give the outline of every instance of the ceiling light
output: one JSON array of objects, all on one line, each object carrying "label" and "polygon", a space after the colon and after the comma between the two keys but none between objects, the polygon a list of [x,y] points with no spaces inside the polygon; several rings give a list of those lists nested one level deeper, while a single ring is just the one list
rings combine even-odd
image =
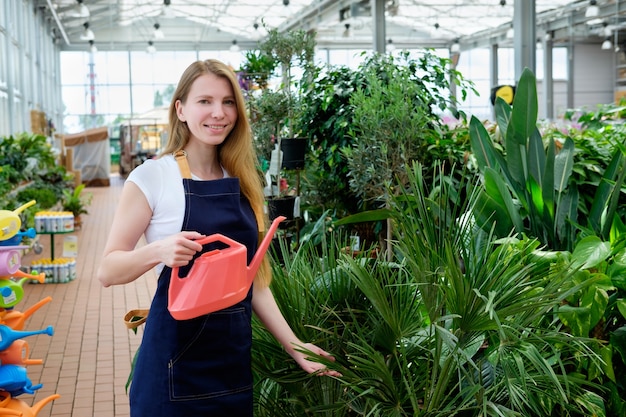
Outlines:
[{"label": "ceiling light", "polygon": [[150,54],[154,54],[156,51],[156,49],[153,43],[153,41],[148,41],[148,45],[146,49],[146,52]]},{"label": "ceiling light", "polygon": [[608,50],[612,48],[612,43],[610,39],[610,37],[607,37],[602,44],[601,47],[602,50]]},{"label": "ceiling light", "polygon": [[461,49],[460,46],[458,37],[451,46],[450,48],[450,52],[453,53],[459,53]]},{"label": "ceiling light", "polygon": [[232,43],[232,45],[230,47],[230,51],[235,53],[240,51],[240,48],[237,43],[237,40],[233,40]]},{"label": "ceiling light", "polygon": [[612,35],[612,31],[607,22],[604,22],[603,25],[603,33],[605,37],[609,37]]},{"label": "ceiling light", "polygon": [[77,0],[77,4],[74,9],[72,13],[73,17],[88,17],[90,16],[90,12],[88,8],[83,4],[83,0]]},{"label": "ceiling light", "polygon": [[163,8],[162,8],[160,16],[164,18],[172,18],[174,17],[174,13],[170,6],[172,1],[168,0],[164,0]]},{"label": "ceiling light", "polygon": [[84,30],[80,37],[81,40],[84,40],[88,41],[96,39],[95,38],[94,32],[89,28],[89,22],[86,22],[82,25],[84,26]]},{"label": "ceiling light", "polygon": [[350,25],[351,24],[347,23],[343,26],[345,26],[345,30],[343,31],[342,36],[346,38],[350,37]]},{"label": "ceiling light", "polygon": [[597,17],[599,13],[599,9],[597,5],[597,1],[595,0],[590,0],[589,5],[586,10],[585,15],[586,18],[590,18]]},{"label": "ceiling light", "polygon": [[284,6],[289,6],[290,2],[290,0],[284,0],[282,1]]},{"label": "ceiling light", "polygon": [[99,51],[95,45],[93,40],[90,40],[89,42],[90,48],[89,46],[89,50],[91,53],[95,53]]},{"label": "ceiling light", "polygon": [[154,30],[153,35],[154,39],[162,39],[164,38],[164,34],[162,30],[160,29],[160,25],[159,23],[155,23],[154,26]]},{"label": "ceiling light", "polygon": [[500,6],[505,6],[506,4],[506,0],[500,0],[500,3],[499,1]]}]

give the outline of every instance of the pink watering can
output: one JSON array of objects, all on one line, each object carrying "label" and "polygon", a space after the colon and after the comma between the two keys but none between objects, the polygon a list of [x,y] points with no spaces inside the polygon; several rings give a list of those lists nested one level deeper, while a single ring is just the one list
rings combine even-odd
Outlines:
[{"label": "pink watering can", "polygon": [[207,252],[198,257],[194,262],[189,272],[185,278],[179,278],[179,267],[172,268],[171,278],[168,296],[168,308],[171,315],[178,320],[188,320],[229,307],[241,301],[246,297],[263,258],[276,231],[280,222],[287,218],[279,216],[272,223],[249,266],[247,266],[247,250],[246,246],[220,234],[213,234],[197,241],[203,245],[215,242],[221,242],[227,244],[227,248]]},{"label": "pink watering can", "polygon": [[0,403],[0,416],[13,416],[32,417],[36,417],[46,404],[61,397],[59,394],[53,394],[39,401],[31,407],[24,400],[13,398],[6,392],[0,394],[0,395],[4,396]]},{"label": "pink watering can", "polygon": [[9,248],[0,248],[0,277],[5,276],[9,276],[18,271],[21,265],[21,255],[19,250],[14,247]]}]

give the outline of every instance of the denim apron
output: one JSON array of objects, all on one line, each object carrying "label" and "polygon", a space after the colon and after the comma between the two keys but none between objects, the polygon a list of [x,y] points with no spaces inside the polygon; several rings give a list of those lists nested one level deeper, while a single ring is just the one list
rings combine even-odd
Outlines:
[{"label": "denim apron", "polygon": [[[222,310],[190,320],[174,320],[167,308],[171,268],[165,267],[159,277],[157,288],[145,326],[144,333],[135,366],[130,393],[131,417],[225,416],[232,417],[251,417],[253,412],[252,372],[251,367],[251,308],[252,288],[242,302]],[[205,181],[195,181],[186,177],[182,168],[185,193],[185,215],[182,230],[197,231],[206,235],[220,233],[245,245],[249,264],[258,246],[258,230],[254,214],[247,200],[240,193],[239,181],[236,177]],[[219,247],[219,242],[206,245],[202,253]],[[180,268],[179,276],[185,277],[191,266],[191,262],[186,268]]]}]

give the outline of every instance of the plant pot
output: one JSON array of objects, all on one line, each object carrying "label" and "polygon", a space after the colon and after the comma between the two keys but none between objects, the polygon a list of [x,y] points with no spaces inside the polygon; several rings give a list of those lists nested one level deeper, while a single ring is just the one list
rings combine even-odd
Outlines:
[{"label": "plant pot", "polygon": [[304,168],[305,158],[308,141],[306,138],[290,138],[286,139],[281,139],[282,163],[282,169],[300,169]]},{"label": "plant pot", "polygon": [[294,218],[294,212],[296,197],[294,196],[287,196],[285,197],[267,197],[268,208],[268,212],[270,220],[272,220],[279,216],[285,216],[288,221]]}]

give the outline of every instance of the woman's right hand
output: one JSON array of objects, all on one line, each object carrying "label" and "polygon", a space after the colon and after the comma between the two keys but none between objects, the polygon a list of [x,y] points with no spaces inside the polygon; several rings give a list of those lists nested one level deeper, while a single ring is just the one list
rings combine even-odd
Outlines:
[{"label": "woman's right hand", "polygon": [[202,250],[202,245],[195,241],[205,237],[205,235],[191,231],[184,231],[163,239],[157,243],[155,241],[158,257],[163,263],[169,267],[182,267],[187,265],[192,260],[196,253]]}]

